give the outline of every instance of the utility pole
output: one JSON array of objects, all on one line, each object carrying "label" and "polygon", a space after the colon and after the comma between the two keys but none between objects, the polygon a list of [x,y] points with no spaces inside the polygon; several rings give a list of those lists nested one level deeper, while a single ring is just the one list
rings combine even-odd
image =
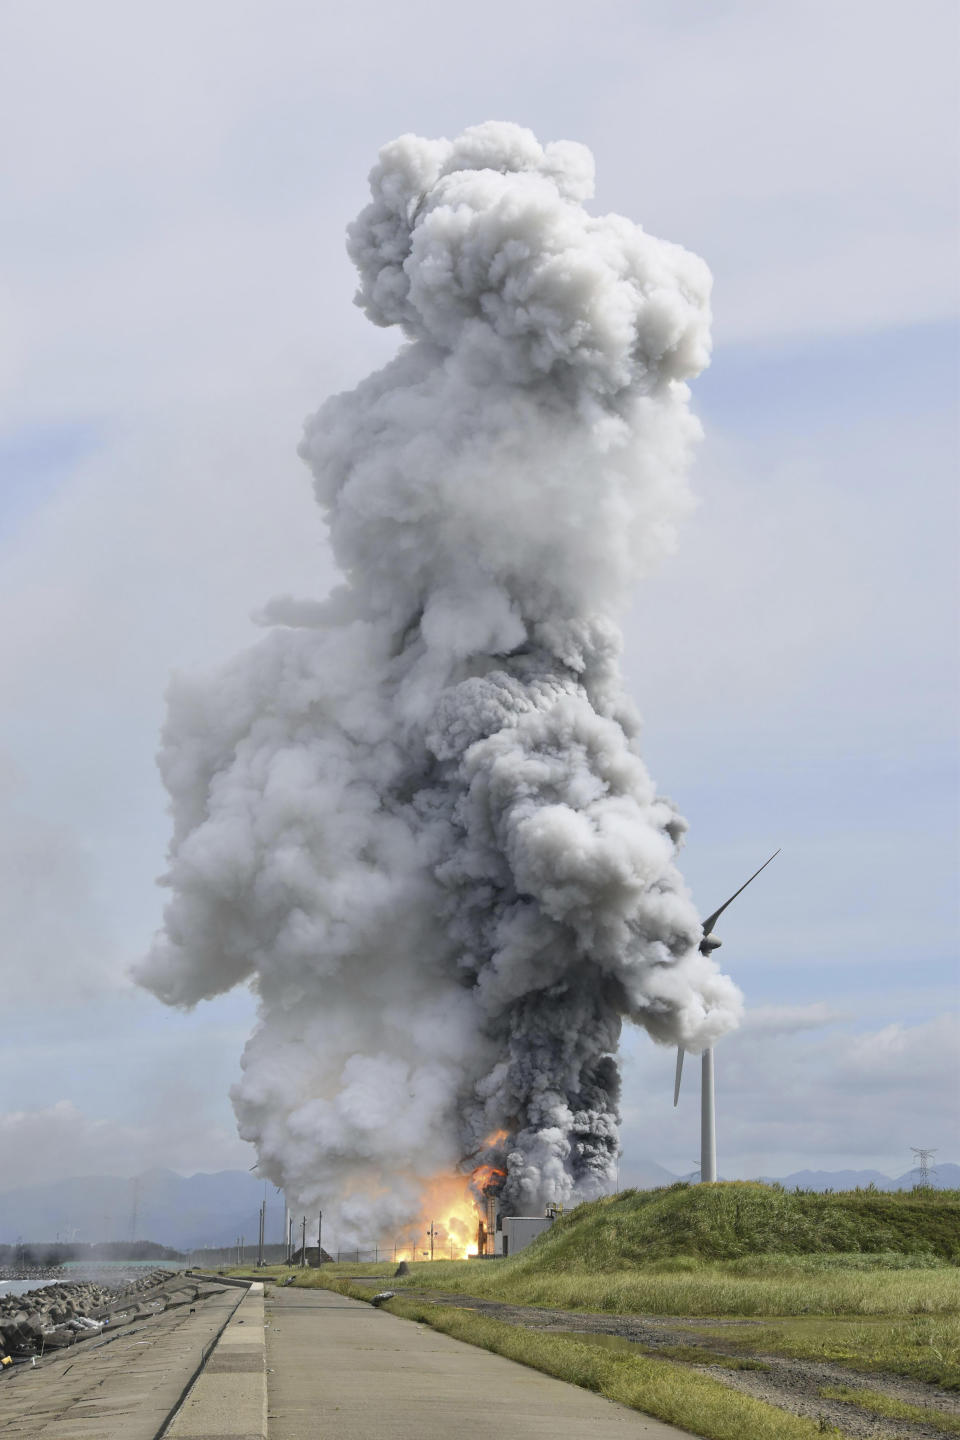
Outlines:
[{"label": "utility pole", "polygon": [[130,1235],[130,1241],[132,1245],[135,1242],[136,1236],[140,1182],[139,1178],[134,1178],[131,1182],[132,1189],[131,1206]]},{"label": "utility pole", "polygon": [[265,1230],[266,1212],[266,1199],[264,1199],[261,1205],[259,1215],[258,1240],[258,1255],[257,1264],[258,1268],[262,1267],[264,1263]]},{"label": "utility pole", "polygon": [[436,1233],[436,1225],[434,1220],[427,1232],[427,1234],[430,1240],[430,1260],[433,1261],[434,1257],[434,1244]]},{"label": "utility pole", "polygon": [[306,1218],[305,1215],[302,1219],[301,1253],[300,1266],[303,1269],[306,1265]]},{"label": "utility pole", "polygon": [[921,1188],[930,1188],[930,1179],[931,1171],[935,1176],[936,1170],[931,1162],[936,1153],[936,1149],[911,1147],[920,1176],[919,1184]]},{"label": "utility pole", "polygon": [[322,1263],[322,1210],[320,1210],[318,1218],[317,1240],[318,1254],[318,1270]]},{"label": "utility pole", "polygon": [[286,1264],[290,1264],[292,1260],[293,1248],[293,1216],[288,1212],[287,1219],[286,1254]]}]

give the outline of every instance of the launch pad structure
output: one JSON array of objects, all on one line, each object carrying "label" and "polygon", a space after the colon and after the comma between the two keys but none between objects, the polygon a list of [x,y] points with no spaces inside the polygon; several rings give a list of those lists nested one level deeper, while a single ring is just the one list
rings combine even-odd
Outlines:
[{"label": "launch pad structure", "polygon": [[528,1246],[537,1236],[550,1227],[562,1211],[562,1207],[548,1206],[545,1214],[538,1216],[503,1216],[499,1194],[485,1191],[483,1211],[478,1222],[477,1255],[470,1258],[487,1259],[503,1258],[516,1253]]}]

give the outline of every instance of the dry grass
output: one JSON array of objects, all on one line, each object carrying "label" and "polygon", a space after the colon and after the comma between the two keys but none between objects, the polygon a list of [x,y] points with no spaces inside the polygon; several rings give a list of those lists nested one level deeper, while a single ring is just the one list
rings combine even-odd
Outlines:
[{"label": "dry grass", "polygon": [[[723,1343],[730,1350],[833,1362],[860,1372],[896,1374],[953,1390],[960,1390],[960,1320],[955,1316],[885,1316],[843,1318],[816,1316],[785,1318],[775,1323],[739,1327],[724,1333]],[[716,1335],[713,1329],[696,1333]]]},{"label": "dry grass", "polygon": [[[875,1269],[839,1268],[832,1262],[821,1270],[780,1263],[771,1266],[761,1256],[755,1262],[694,1262],[687,1268],[666,1264],[601,1273],[536,1271],[509,1267],[511,1263],[439,1262],[413,1265],[408,1276],[391,1279],[391,1288],[426,1289],[471,1295],[510,1303],[606,1313],[705,1316],[862,1315],[956,1315],[960,1309],[958,1274],[956,1267]],[[352,1273],[359,1274],[364,1267],[353,1267]]]},{"label": "dry grass", "polygon": [[960,1434],[960,1418],[930,1407],[912,1405],[872,1390],[839,1386],[821,1387],[820,1393],[824,1398],[848,1403],[862,1410],[887,1418],[900,1419],[920,1423],[931,1424],[946,1434]]}]

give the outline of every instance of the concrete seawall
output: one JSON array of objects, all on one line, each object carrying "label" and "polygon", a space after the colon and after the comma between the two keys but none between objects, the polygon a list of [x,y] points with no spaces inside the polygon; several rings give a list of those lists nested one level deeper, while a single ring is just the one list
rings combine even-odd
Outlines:
[{"label": "concrete seawall", "polygon": [[246,1295],[205,1283],[194,1301],[187,1292],[181,1305],[177,1292],[168,1307],[158,1311],[134,1306],[126,1318],[91,1340],[45,1354],[35,1366],[24,1363],[5,1375],[0,1386],[0,1428],[5,1436],[28,1440],[153,1440],[167,1431],[204,1362]]}]

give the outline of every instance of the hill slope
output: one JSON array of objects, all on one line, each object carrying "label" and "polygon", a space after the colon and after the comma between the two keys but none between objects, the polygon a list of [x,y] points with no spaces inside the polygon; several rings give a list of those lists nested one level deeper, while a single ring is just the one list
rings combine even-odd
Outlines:
[{"label": "hill slope", "polygon": [[562,1217],[517,1259],[517,1264],[543,1270],[610,1270],[683,1256],[708,1260],[733,1259],[757,1254],[896,1253],[933,1256],[960,1263],[960,1191],[895,1192],[859,1191],[823,1194],[787,1191],[752,1182],[733,1182],[714,1185],[678,1185],[656,1191],[628,1191],[581,1206]]}]

